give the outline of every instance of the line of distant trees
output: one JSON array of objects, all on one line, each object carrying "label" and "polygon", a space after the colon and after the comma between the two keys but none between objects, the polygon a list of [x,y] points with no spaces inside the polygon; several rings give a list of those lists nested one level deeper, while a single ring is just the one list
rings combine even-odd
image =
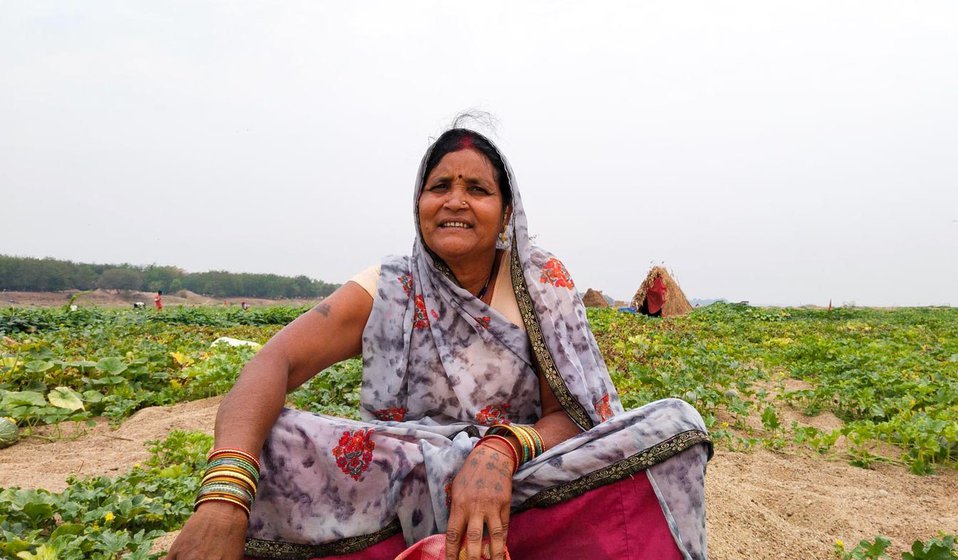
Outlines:
[{"label": "line of distant trees", "polygon": [[286,298],[311,298],[330,295],[339,286],[303,276],[290,277],[271,274],[234,273],[222,271],[189,273],[175,266],[149,266],[77,263],[49,258],[19,257],[0,255],[0,290],[23,291],[58,291],[71,289],[84,290],[96,289],[145,291],[171,293],[184,289],[211,297],[242,297],[275,299]]}]

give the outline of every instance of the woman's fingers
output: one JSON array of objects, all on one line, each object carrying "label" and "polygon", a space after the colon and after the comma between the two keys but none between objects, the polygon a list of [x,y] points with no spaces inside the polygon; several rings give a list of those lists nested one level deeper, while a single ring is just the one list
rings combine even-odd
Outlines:
[{"label": "woman's fingers", "polygon": [[[508,507],[506,505],[503,519],[503,511],[491,512],[491,515],[479,511],[471,512],[466,525],[466,517],[461,508],[454,508],[455,513],[451,514],[446,533],[446,544],[445,560],[477,560],[488,558],[500,560],[504,557],[506,540],[508,532]],[[489,535],[489,543],[482,546],[482,539],[484,534]]]},{"label": "woman's fingers", "polygon": [[505,551],[508,535],[508,530],[510,515],[510,502],[505,502],[498,513],[498,519],[490,519],[489,528],[489,532],[491,548],[491,558],[494,560],[501,560],[505,558]]},{"label": "woman's fingers", "polygon": [[454,507],[451,510],[446,532],[445,555],[445,560],[457,560],[462,540],[462,534],[465,523],[465,519],[462,508]]},{"label": "woman's fingers", "polygon": [[481,548],[484,524],[484,517],[481,512],[475,512],[470,517],[468,526],[465,536],[464,549],[466,553],[465,559],[470,560],[481,560]]},{"label": "woman's fingers", "polygon": [[478,446],[471,453],[453,481],[450,512],[446,535],[446,560],[479,560],[482,553],[481,546],[484,528],[487,528],[491,546],[487,545],[485,556],[499,559],[503,558],[508,525],[511,490],[512,463],[507,456],[485,446]]},{"label": "woman's fingers", "polygon": [[499,516],[488,519],[489,539],[490,543],[490,557],[494,560],[502,560],[504,556],[507,528],[506,522],[504,523]]}]

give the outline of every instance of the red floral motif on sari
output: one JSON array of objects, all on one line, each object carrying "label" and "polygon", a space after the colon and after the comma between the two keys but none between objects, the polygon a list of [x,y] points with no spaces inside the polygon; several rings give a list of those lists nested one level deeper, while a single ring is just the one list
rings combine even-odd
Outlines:
[{"label": "red floral motif on sari", "polygon": [[424,329],[430,326],[423,295],[420,294],[415,296],[415,302],[416,308],[413,327],[417,329]]},{"label": "red floral motif on sari", "polygon": [[602,422],[606,421],[614,416],[610,403],[610,396],[607,394],[600,399],[600,400],[596,402],[595,407],[597,413],[598,413]]},{"label": "red floral motif on sari", "polygon": [[452,487],[453,483],[449,482],[444,486],[445,502],[447,508],[451,508],[452,500]]},{"label": "red floral motif on sari", "polygon": [[390,407],[378,410],[373,413],[380,421],[404,421],[407,410],[405,407]]},{"label": "red floral motif on sari", "polygon": [[433,319],[438,320],[439,318],[439,314],[434,310],[436,309],[432,309],[431,311],[430,309],[430,314],[432,315]]},{"label": "red floral motif on sari", "polygon": [[568,271],[558,259],[553,257],[543,266],[540,282],[552,284],[557,287],[574,288],[574,283]]},{"label": "red floral motif on sari", "polygon": [[483,316],[475,318],[477,325],[483,328],[489,329],[491,324],[491,317],[487,316]]},{"label": "red floral motif on sari", "polygon": [[413,277],[409,274],[402,274],[398,279],[407,295],[408,296],[412,295],[413,289]]},{"label": "red floral motif on sari", "polygon": [[478,424],[490,426],[496,424],[509,424],[511,423],[507,415],[509,404],[504,404],[500,405],[488,405],[476,414],[476,421]]},{"label": "red floral motif on sari", "polygon": [[336,459],[337,466],[346,474],[358,481],[363,473],[368,469],[372,461],[372,453],[376,444],[371,440],[372,430],[367,428],[357,430],[353,432],[345,431],[332,453]]}]

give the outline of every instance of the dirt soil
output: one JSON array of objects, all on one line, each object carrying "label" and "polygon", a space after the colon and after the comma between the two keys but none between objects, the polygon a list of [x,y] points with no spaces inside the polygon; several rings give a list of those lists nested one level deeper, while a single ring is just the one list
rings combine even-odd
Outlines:
[{"label": "dirt soil", "polygon": [[[827,458],[797,449],[778,454],[765,450],[741,453],[719,450],[708,466],[706,486],[710,559],[716,560],[763,559],[789,560],[832,559],[835,540],[843,540],[850,548],[860,540],[881,534],[892,538],[895,558],[914,540],[931,538],[940,530],[958,534],[958,471],[943,468],[934,476],[919,477],[898,466],[880,463],[872,471],[855,467],[840,458]],[[69,475],[116,475],[149,457],[144,444],[149,440],[162,439],[172,429],[211,432],[220,397],[165,407],[142,409],[115,430],[102,420],[95,427],[67,426],[56,442],[30,437],[0,452],[0,487],[18,486],[62,491]],[[164,550],[176,536],[172,533],[158,540],[156,550]],[[41,433],[53,436],[52,428]]]}]

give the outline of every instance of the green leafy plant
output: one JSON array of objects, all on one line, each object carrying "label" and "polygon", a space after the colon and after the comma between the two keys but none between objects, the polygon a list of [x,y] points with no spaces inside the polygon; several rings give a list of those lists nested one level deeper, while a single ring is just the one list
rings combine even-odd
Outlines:
[{"label": "green leafy plant", "polygon": [[[955,535],[942,533],[937,537],[924,542],[920,540],[914,541],[910,551],[901,553],[901,560],[958,560],[958,552]],[[844,543],[840,541],[836,542],[834,548],[835,556],[840,560],[892,560],[886,552],[892,543],[887,537],[878,536],[871,540],[863,539],[852,550],[846,550]]]},{"label": "green leafy plant", "polygon": [[938,538],[931,539],[927,542],[915,541],[912,546],[910,552],[906,552],[902,554],[902,560],[958,560],[958,548],[956,548],[956,536],[942,533]]},{"label": "green leafy plant", "polygon": [[864,539],[850,551],[846,551],[842,541],[838,541],[835,545],[835,554],[841,560],[892,560],[885,552],[891,543],[890,539],[879,535],[878,537],[871,541]]}]

